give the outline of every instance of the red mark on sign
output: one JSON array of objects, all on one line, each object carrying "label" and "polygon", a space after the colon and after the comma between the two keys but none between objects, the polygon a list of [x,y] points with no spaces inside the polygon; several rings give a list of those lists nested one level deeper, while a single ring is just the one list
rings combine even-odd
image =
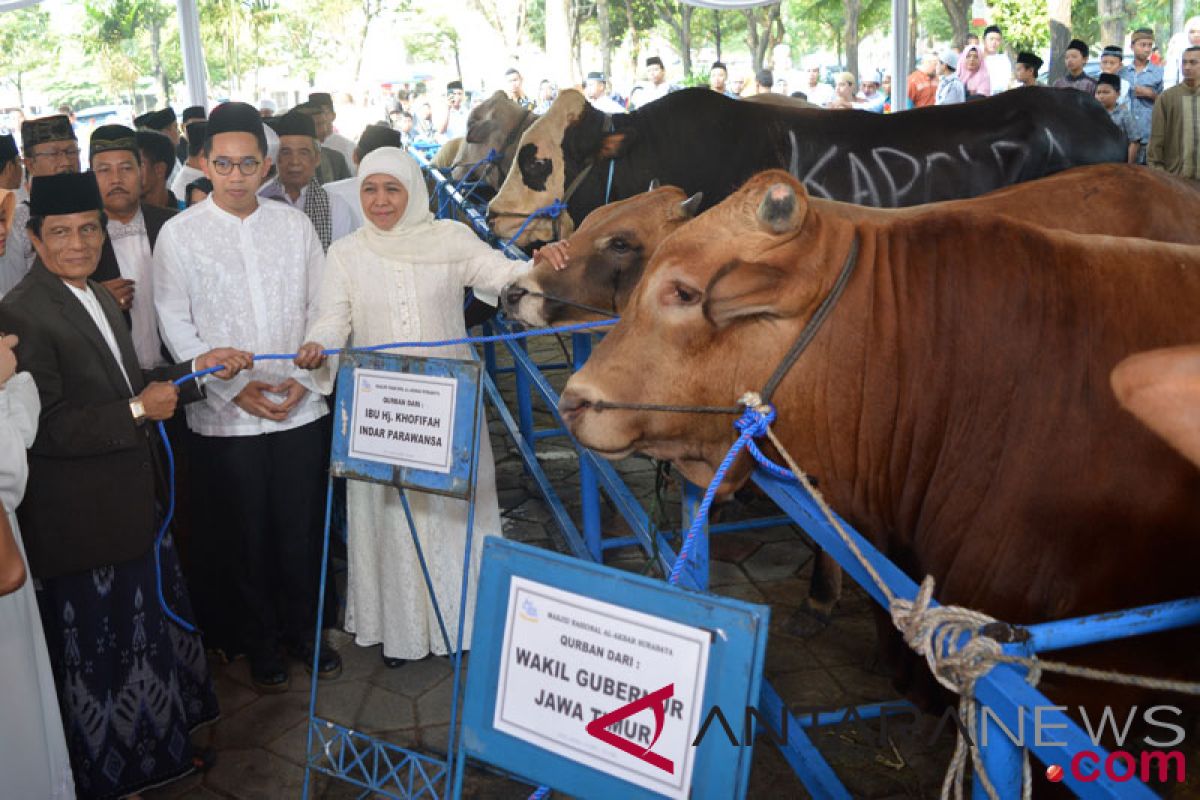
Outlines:
[{"label": "red mark on sign", "polygon": [[[595,719],[586,725],[586,733],[633,756],[669,773],[674,774],[674,765],[673,761],[650,751],[661,734],[664,726],[666,700],[673,696],[673,683]],[[655,719],[655,734],[649,745],[644,748],[625,738],[611,732],[607,728],[647,708],[652,708]]]}]

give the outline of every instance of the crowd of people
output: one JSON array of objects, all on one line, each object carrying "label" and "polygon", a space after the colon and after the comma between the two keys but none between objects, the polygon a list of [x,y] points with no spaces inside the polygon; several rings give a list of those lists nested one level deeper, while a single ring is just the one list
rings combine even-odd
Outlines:
[{"label": "crowd of people", "polygon": [[[354,140],[337,131],[333,98],[318,91],[284,113],[267,103],[157,110],[137,117],[136,128],[109,124],[92,131],[85,154],[66,113],[23,121],[19,137],[0,136],[0,497],[0,667],[9,683],[0,699],[0,771],[17,797],[125,797],[211,764],[211,754],[190,747],[190,733],[219,714],[205,654],[248,658],[252,684],[261,692],[285,691],[296,662],[329,679],[341,673],[341,654],[315,635],[335,359],[324,354],[347,346],[463,337],[463,287],[495,293],[530,264],[507,260],[458,223],[433,219],[421,170],[406,148],[421,140],[465,135],[469,104],[461,82],[453,81],[440,114],[420,91],[400,90],[386,119],[366,126]],[[348,488],[346,630],[393,668],[446,650],[396,491],[354,481]],[[1154,33],[1140,29],[1131,36],[1132,63],[1116,45],[1103,49],[1098,79],[1086,75],[1089,47],[1076,39],[1067,50],[1061,85],[1094,95],[1129,139],[1129,160],[1200,180],[1200,23],[1193,42],[1179,53],[1179,64],[1154,63]],[[1034,54],[1005,55],[999,29],[961,49],[923,57],[905,87],[913,106],[958,103],[1037,83],[1042,63]],[[452,642],[455,638],[468,506],[463,501],[418,493],[409,501]],[[824,108],[888,112],[893,89],[888,74],[837,74],[830,85],[815,67],[793,94]],[[661,59],[650,58],[645,79],[622,98],[610,94],[604,74],[589,74],[583,92],[596,107],[615,113],[659,99],[673,90]],[[484,437],[476,495],[476,527],[486,535],[501,529],[491,453]],[[780,90],[769,70],[740,83],[718,62],[710,69],[710,89],[734,97]],[[534,114],[546,111],[558,89],[546,80],[530,98],[518,70],[509,69],[501,89]],[[179,478],[172,486],[157,422],[166,426]],[[413,354],[469,359],[470,349],[458,345]],[[534,256],[562,268],[564,250],[550,247]],[[253,360],[255,353],[295,354],[291,360]]]},{"label": "crowd of people", "polygon": [[[6,283],[0,311],[0,502],[0,666],[8,682],[0,703],[0,768],[14,797],[126,797],[210,765],[213,755],[190,746],[191,731],[218,716],[207,656],[248,657],[252,685],[262,693],[286,691],[295,662],[327,679],[341,673],[341,655],[315,636],[335,360],[323,354],[350,345],[463,337],[463,287],[495,293],[529,265],[500,255],[459,223],[433,220],[420,167],[388,125],[370,125],[351,146],[348,164],[328,128],[334,116],[326,95],[314,94],[307,103],[266,120],[253,105],[235,102],[185,112],[183,135],[170,108],[139,117],[140,130],[111,124],[92,131],[83,172],[80,145],[67,115],[27,120],[21,128],[24,175],[13,188],[0,188],[0,242]],[[388,668],[447,651],[395,489],[356,483],[348,488],[348,581],[344,626],[361,646],[376,646]],[[456,639],[467,502],[415,494],[410,501],[451,642]],[[486,535],[501,530],[493,467],[485,438],[476,497],[476,561]],[[168,430],[177,479],[172,487],[157,422]],[[466,347],[449,347],[412,354],[470,358]],[[253,360],[253,353],[295,353],[292,360]],[[184,207],[166,185],[176,169]]]}]

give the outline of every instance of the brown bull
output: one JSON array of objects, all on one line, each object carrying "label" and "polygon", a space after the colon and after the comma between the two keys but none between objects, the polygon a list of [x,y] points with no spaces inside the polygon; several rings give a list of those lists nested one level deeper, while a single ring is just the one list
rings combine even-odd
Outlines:
[{"label": "brown bull", "polygon": [[[1121,164],[1105,164],[1072,169],[1043,179],[1003,188],[980,197],[898,209],[877,209],[814,198],[808,202],[822,213],[864,220],[884,220],[965,209],[996,212],[1046,227],[1083,233],[1146,238],[1158,241],[1200,244],[1200,185],[1156,170]],[[544,261],[513,284],[503,295],[508,316],[534,327],[597,319],[603,316],[583,306],[619,314],[648,261],[663,239],[694,215],[697,199],[683,207],[685,193],[673,187],[665,187],[604,206],[589,214],[569,240],[571,266],[560,272]]]},{"label": "brown bull", "polygon": [[[775,394],[776,432],[803,469],[818,478],[832,506],[916,580],[932,574],[940,602],[977,608],[1002,620],[1023,625],[1191,596],[1200,551],[1200,472],[1120,408],[1108,384],[1111,369],[1128,354],[1200,340],[1200,247],[1054,231],[969,209],[929,215],[852,219],[823,212],[790,175],[776,170],[757,176],[712,211],[682,226],[659,247],[623,316],[564,392],[560,408],[573,434],[587,446],[614,459],[636,451],[673,461],[691,481],[705,485],[735,437],[727,417],[613,408],[598,411],[597,404],[730,405],[746,391],[760,389],[837,279],[857,238],[857,265],[841,299]],[[1133,672],[1197,678],[1200,654],[1195,631],[1070,650],[1063,658]],[[929,702],[934,687],[881,615],[881,630],[900,690]],[[1071,706],[1100,696],[1111,705],[1129,703],[1135,694],[1109,685],[1087,686],[1046,676],[1041,683],[1051,698]],[[746,480],[751,465],[743,458],[731,472],[728,487]]]}]

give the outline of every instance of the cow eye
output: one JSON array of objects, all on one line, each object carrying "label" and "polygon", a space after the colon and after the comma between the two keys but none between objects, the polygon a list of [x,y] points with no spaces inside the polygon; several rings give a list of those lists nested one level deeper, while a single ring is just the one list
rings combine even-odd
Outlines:
[{"label": "cow eye", "polygon": [[682,305],[686,306],[698,303],[701,297],[701,293],[699,290],[680,282],[676,281],[670,285],[667,298],[669,303],[676,305]]},{"label": "cow eye", "polygon": [[628,252],[631,248],[629,243],[623,239],[619,238],[614,238],[609,243],[609,248],[618,253],[623,253]]}]

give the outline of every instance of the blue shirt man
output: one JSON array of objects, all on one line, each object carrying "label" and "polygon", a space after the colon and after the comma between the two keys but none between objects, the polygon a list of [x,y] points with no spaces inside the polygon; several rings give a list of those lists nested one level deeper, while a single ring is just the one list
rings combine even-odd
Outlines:
[{"label": "blue shirt man", "polygon": [[1131,36],[1131,45],[1134,55],[1134,63],[1121,68],[1118,75],[1129,83],[1128,103],[1139,145],[1137,163],[1145,164],[1146,147],[1149,141],[1151,130],[1151,121],[1155,101],[1163,89],[1164,72],[1161,66],[1151,63],[1149,59],[1154,43],[1153,31],[1146,29],[1139,29]]}]

